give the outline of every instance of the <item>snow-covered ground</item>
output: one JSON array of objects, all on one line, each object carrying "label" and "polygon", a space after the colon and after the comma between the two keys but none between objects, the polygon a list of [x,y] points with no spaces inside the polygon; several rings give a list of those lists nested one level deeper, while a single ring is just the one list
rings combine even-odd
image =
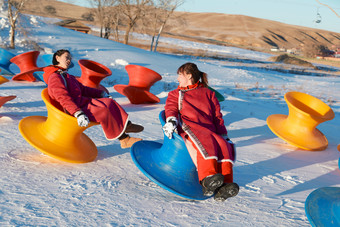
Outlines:
[{"label": "snow-covered ground", "polygon": [[[94,142],[98,149],[98,156],[95,161],[84,164],[71,164],[54,159],[41,153],[28,144],[21,135],[18,129],[18,124],[24,117],[36,115],[47,116],[46,108],[40,96],[42,90],[47,86],[42,82],[18,82],[12,81],[0,85],[0,96],[16,95],[18,97],[0,107],[0,172],[0,226],[310,226],[303,207],[308,194],[319,187],[332,186],[340,186],[340,173],[338,165],[339,153],[336,148],[340,141],[340,76],[303,75],[286,73],[271,69],[270,64],[265,68],[256,66],[256,60],[264,61],[269,55],[236,48],[227,48],[228,53],[237,57],[253,59],[255,64],[238,62],[201,59],[184,56],[174,56],[151,52],[44,23],[43,17],[27,16],[27,28],[30,32],[29,37],[45,49],[40,54],[50,53],[62,48],[68,48],[73,56],[74,67],[70,69],[70,74],[81,75],[78,59],[90,59],[105,65],[111,69],[112,75],[101,83],[107,87],[114,99],[120,103],[130,115],[132,121],[144,125],[145,129],[140,135],[143,139],[162,143],[163,135],[158,115],[164,106],[168,92],[177,87],[176,72],[180,65],[189,61],[196,63],[201,70],[208,73],[210,85],[226,97],[221,106],[229,135],[237,145],[237,161],[234,167],[234,179],[241,186],[239,195],[222,203],[209,199],[201,201],[192,201],[177,196],[153,183],[134,165],[128,149],[121,149],[118,141],[107,141],[99,125],[89,128],[85,132]],[[325,134],[329,142],[328,148],[323,151],[312,152],[296,148],[275,136],[267,126],[266,119],[271,114],[288,114],[288,109],[283,97],[286,92],[294,90],[307,93],[320,99],[332,107],[336,118],[318,125],[318,129]],[[138,64],[159,72],[164,77],[149,90],[162,100],[156,104],[134,105],[113,89],[113,84],[128,84],[128,75],[124,68],[125,64]],[[2,42],[6,42],[8,33],[7,19],[0,14],[1,38]],[[16,54],[32,50],[20,44],[26,38],[18,36],[18,48],[11,51]],[[204,49],[215,51],[216,46],[204,45]],[[18,74],[19,68],[12,64],[9,68]],[[44,66],[42,61],[39,57],[38,66]]]}]

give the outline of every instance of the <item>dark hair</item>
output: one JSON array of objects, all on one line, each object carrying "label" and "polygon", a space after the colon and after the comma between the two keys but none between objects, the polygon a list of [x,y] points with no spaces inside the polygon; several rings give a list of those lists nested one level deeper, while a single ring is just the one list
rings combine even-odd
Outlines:
[{"label": "dark hair", "polygon": [[57,50],[54,54],[52,59],[52,63],[53,65],[57,65],[60,63],[56,60],[56,56],[60,56],[64,54],[65,53],[69,53],[70,55],[70,52],[68,50],[64,49],[59,49],[61,50]]},{"label": "dark hair", "polygon": [[191,74],[192,76],[192,80],[193,84],[197,83],[199,81],[206,87],[208,86],[208,82],[207,75],[206,73],[200,71],[197,66],[196,64],[188,62],[179,67],[177,71],[177,74],[185,72],[187,74]]}]

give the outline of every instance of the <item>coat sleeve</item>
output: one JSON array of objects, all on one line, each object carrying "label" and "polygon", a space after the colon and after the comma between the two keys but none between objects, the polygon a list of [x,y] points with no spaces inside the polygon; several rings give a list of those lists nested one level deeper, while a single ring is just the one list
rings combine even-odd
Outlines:
[{"label": "coat sleeve", "polygon": [[48,80],[48,93],[50,96],[52,98],[58,102],[59,102],[61,106],[65,109],[72,115],[76,112],[82,109],[76,105],[69,93],[65,85],[64,81],[58,73],[52,73]]},{"label": "coat sleeve", "polygon": [[223,116],[221,112],[220,105],[220,104],[214,92],[212,92],[212,96],[211,100],[213,108],[212,109],[214,113],[213,112],[214,120],[214,124],[216,128],[216,133],[220,135],[227,135],[227,130],[224,124]]},{"label": "coat sleeve", "polygon": [[178,97],[179,92],[178,90],[174,90],[170,92],[169,93],[166,101],[165,108],[165,114],[166,118],[171,117],[176,117],[178,120],[178,115],[179,111],[178,106]]},{"label": "coat sleeve", "polygon": [[83,96],[93,98],[101,98],[103,93],[103,91],[99,89],[89,87],[85,86],[79,82],[79,85],[81,89],[82,95]]}]

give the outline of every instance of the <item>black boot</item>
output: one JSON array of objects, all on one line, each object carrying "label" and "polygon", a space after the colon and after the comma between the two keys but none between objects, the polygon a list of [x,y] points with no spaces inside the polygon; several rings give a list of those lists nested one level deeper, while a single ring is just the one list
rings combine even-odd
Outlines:
[{"label": "black boot", "polygon": [[129,121],[126,128],[125,133],[136,133],[140,132],[144,130],[144,127],[140,125],[135,124],[130,121]]},{"label": "black boot", "polygon": [[221,187],[217,189],[215,194],[214,199],[217,201],[224,201],[229,198],[237,195],[239,191],[239,187],[238,184],[234,183],[224,183]]},{"label": "black boot", "polygon": [[218,188],[222,185],[224,180],[224,176],[220,173],[217,173],[217,174],[209,176],[205,178],[201,181],[202,188],[204,196],[212,196],[217,188]]}]

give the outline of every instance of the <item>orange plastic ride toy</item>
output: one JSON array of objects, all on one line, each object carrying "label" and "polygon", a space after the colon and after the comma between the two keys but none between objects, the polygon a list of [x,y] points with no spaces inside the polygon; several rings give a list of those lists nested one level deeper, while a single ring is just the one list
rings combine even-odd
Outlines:
[{"label": "orange plastic ride toy", "polygon": [[78,62],[81,68],[82,73],[80,78],[77,80],[80,82],[84,85],[90,87],[100,89],[109,93],[107,89],[99,83],[104,79],[112,74],[111,70],[107,67],[97,62],[89,60],[84,59],[80,59]]},{"label": "orange plastic ride toy", "polygon": [[132,104],[155,103],[161,102],[159,98],[153,94],[149,92],[150,89],[153,84],[162,79],[161,75],[154,71],[145,67],[137,65],[127,65],[125,68],[128,73],[129,81],[128,85],[114,85],[114,89],[121,94],[127,97]]},{"label": "orange plastic ride toy", "polygon": [[277,136],[291,144],[300,148],[313,151],[326,149],[328,145],[328,141],[324,134],[315,127],[321,123],[333,119],[335,115],[332,109],[326,104],[320,100],[310,95],[303,93],[294,91],[286,93],[284,97],[289,109],[289,115],[276,114],[270,115],[267,119],[267,125]]},{"label": "orange plastic ride toy", "polygon": [[12,80],[19,81],[23,81],[34,82],[37,80],[33,74],[36,71],[42,71],[44,67],[38,67],[36,63],[38,57],[40,53],[39,51],[31,51],[16,56],[12,58],[11,59],[10,61],[18,66],[20,70],[20,73],[13,76]]},{"label": "orange plastic ride toy", "polygon": [[0,107],[1,107],[7,102],[12,100],[16,98],[18,96],[0,96]]},{"label": "orange plastic ride toy", "polygon": [[56,107],[52,105],[46,88],[44,89],[41,95],[47,109],[48,115],[47,117],[41,116],[30,116],[21,120],[19,124],[19,129],[24,139],[34,147],[43,153],[57,159],[68,162],[75,163],[83,163],[93,161],[97,156],[97,147],[89,137],[83,133],[84,130],[100,123],[92,122],[86,127],[82,127],[78,126],[77,119],[74,117],[65,113]]}]

